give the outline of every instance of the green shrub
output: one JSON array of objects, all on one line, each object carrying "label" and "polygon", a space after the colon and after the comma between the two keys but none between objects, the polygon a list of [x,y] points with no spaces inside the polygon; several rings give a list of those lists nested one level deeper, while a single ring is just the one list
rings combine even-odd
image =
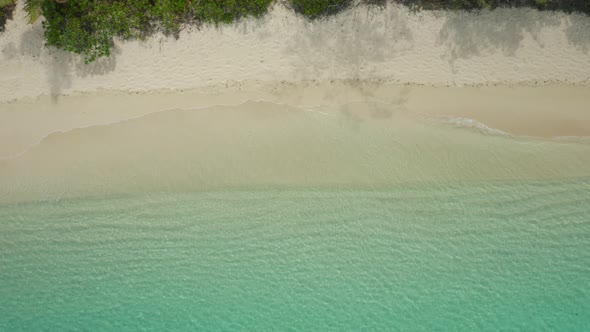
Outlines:
[{"label": "green shrub", "polygon": [[265,13],[273,0],[200,0],[202,1],[197,1],[198,5],[194,7],[196,15],[202,22],[225,23],[229,23],[239,18],[251,15],[252,16],[258,17]]},{"label": "green shrub", "polygon": [[552,3],[552,0],[534,0],[534,1],[539,7],[543,7],[547,6],[551,1]]},{"label": "green shrub", "polygon": [[94,1],[86,0],[69,1],[64,4],[59,4],[55,1],[47,0],[42,3],[42,9],[46,20],[44,21],[45,35],[48,45],[52,45],[75,53],[81,53],[85,55],[88,62],[95,60],[97,57],[110,55],[110,50],[112,42],[113,28],[110,24],[108,17],[99,11],[96,10]]},{"label": "green shrub", "polygon": [[76,0],[72,0],[62,4],[58,3],[53,0],[43,0],[42,5],[43,13],[46,19],[44,25],[47,44],[76,53],[83,54],[87,62],[91,62],[102,56],[109,56],[113,41],[113,37],[130,38],[142,38],[158,28],[167,34],[178,34],[181,24],[206,22],[219,23],[228,23],[248,15],[259,16],[265,13],[272,0]]},{"label": "green shrub", "polygon": [[478,9],[491,8],[493,5],[492,1],[488,0],[450,0],[449,3],[448,7],[451,9],[470,10]]},{"label": "green shrub", "polygon": [[41,14],[41,8],[42,2],[45,0],[24,0],[24,8],[28,15],[29,21],[29,22],[33,23],[34,22],[38,19]]},{"label": "green shrub", "polygon": [[12,17],[12,15],[15,5],[15,1],[17,0],[0,0],[0,32],[4,31],[5,27],[6,21]]},{"label": "green shrub", "polygon": [[8,14],[5,9],[6,8],[0,8],[0,32],[4,31],[6,22],[8,18]]},{"label": "green shrub", "polygon": [[[101,57],[110,55],[114,37],[127,38],[143,38],[156,30],[160,30],[167,34],[178,35],[182,24],[221,23],[229,23],[246,16],[261,16],[274,0],[70,0],[64,3],[59,3],[54,0],[26,0],[32,20],[40,7],[45,17],[44,25],[47,44],[69,51],[83,55],[88,63]],[[467,10],[487,8],[492,9],[501,6],[518,7],[525,6],[551,10],[578,11],[590,13],[590,0],[390,0],[403,4],[426,9],[462,9]],[[349,6],[353,0],[288,0],[295,11],[311,19],[333,14]],[[14,0],[0,0],[0,30],[14,6]],[[383,5],[388,0],[362,0],[363,3]]]},{"label": "green shrub", "polygon": [[291,4],[293,8],[296,12],[300,13],[309,18],[314,19],[323,16],[334,14],[349,6],[351,4],[351,0],[291,0]]},{"label": "green shrub", "polygon": [[[33,21],[37,7],[41,9],[46,19],[44,25],[48,45],[55,46],[72,52],[85,54],[87,61],[94,61],[97,57],[109,55],[112,39],[115,35],[122,38],[141,38],[151,33],[157,28],[168,34],[178,34],[182,23],[229,23],[244,16],[253,16],[258,17],[265,13],[273,0],[71,0],[64,3],[58,3],[54,0],[28,0],[25,4],[31,4],[31,17]],[[0,4],[4,2],[12,2],[16,0],[0,0]]]}]

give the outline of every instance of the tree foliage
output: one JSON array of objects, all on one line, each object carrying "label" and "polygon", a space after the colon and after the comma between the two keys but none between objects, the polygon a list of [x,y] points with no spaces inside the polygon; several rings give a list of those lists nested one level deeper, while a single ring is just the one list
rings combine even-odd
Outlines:
[{"label": "tree foliage", "polygon": [[272,0],[78,0],[61,3],[51,0],[42,0],[41,6],[45,18],[44,25],[47,44],[61,48],[65,50],[85,55],[87,63],[93,61],[99,57],[110,55],[114,37],[119,37],[124,39],[133,38],[141,38],[157,29],[161,29],[164,33],[177,35],[183,23],[194,23],[199,24],[207,22],[218,23],[228,23],[245,16],[259,16],[265,13]]},{"label": "tree foliage", "polygon": [[307,17],[312,19],[317,18],[322,16],[334,14],[349,6],[352,1],[350,0],[291,0],[291,4],[293,8],[296,12],[300,13]]},{"label": "tree foliage", "polygon": [[13,11],[16,0],[0,0],[0,32],[4,30],[5,24],[8,18],[9,19],[12,15],[12,11]]},{"label": "tree foliage", "polygon": [[44,0],[25,0],[24,3],[24,7],[26,12],[27,12],[29,19],[29,20],[32,24],[34,22],[40,17],[41,13],[41,5],[43,1]]},{"label": "tree foliage", "polygon": [[[277,0],[68,0],[23,0],[32,23],[41,13],[45,18],[43,23],[47,45],[84,55],[87,63],[101,57],[110,55],[114,37],[125,39],[134,38],[143,38],[157,30],[169,35],[177,36],[183,24],[229,23],[246,16],[259,16],[265,13],[272,2]],[[525,6],[548,10],[580,11],[590,14],[590,0],[359,0],[364,4],[383,5],[388,1],[409,5],[413,8],[467,10],[492,9],[499,7],[518,7]],[[317,19],[339,12],[352,4],[354,0],[288,0],[295,11],[310,19]],[[16,0],[0,0],[0,32],[7,18],[11,14]]]}]

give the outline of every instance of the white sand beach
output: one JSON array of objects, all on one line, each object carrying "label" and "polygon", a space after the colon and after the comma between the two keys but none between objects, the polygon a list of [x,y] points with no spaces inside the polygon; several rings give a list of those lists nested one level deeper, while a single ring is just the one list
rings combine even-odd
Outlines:
[{"label": "white sand beach", "polygon": [[0,102],[44,95],[60,96],[69,94],[110,91],[146,92],[160,90],[182,90],[215,87],[220,89],[245,81],[264,83],[346,80],[366,80],[389,83],[446,86],[512,84],[588,84],[590,79],[590,21],[585,15],[535,11],[531,9],[502,9],[481,12],[411,11],[406,7],[391,4],[384,8],[358,6],[328,19],[310,22],[278,2],[261,19],[245,19],[235,24],[184,29],[178,39],[156,35],[144,41],[117,41],[113,56],[86,66],[79,57],[45,46],[40,19],[33,25],[28,24],[20,1],[13,19],[7,22],[6,31],[0,35]]},{"label": "white sand beach", "polygon": [[[432,11],[417,12],[392,4],[383,9],[357,6],[331,18],[310,22],[277,3],[262,19],[247,19],[231,25],[185,28],[178,39],[156,35],[144,41],[116,41],[114,55],[86,66],[80,57],[44,46],[41,22],[28,25],[20,1],[14,17],[0,37],[0,186],[9,200],[44,199],[87,193],[134,190],[187,186],[191,189],[224,185],[322,183],[375,184],[432,179],[512,179],[526,177],[585,176],[590,174],[587,138],[590,134],[590,19],[582,15],[519,9],[502,9],[477,13]],[[425,151],[426,160],[406,151],[416,141],[417,151]],[[489,162],[491,158],[509,163],[502,169]],[[450,156],[455,156],[450,167],[437,169]],[[480,173],[469,175],[473,165],[479,165]],[[363,148],[364,143],[378,147],[372,152]],[[458,128],[452,134],[435,128]],[[331,157],[319,151],[341,151]],[[521,167],[511,168],[514,161],[522,161]],[[505,137],[517,137],[509,145]],[[304,148],[316,145],[318,150]]]}]

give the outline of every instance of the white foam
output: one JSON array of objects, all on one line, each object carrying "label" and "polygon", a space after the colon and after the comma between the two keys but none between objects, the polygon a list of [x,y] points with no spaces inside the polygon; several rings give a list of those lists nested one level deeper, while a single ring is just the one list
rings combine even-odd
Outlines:
[{"label": "white foam", "polygon": [[512,135],[504,131],[498,129],[492,128],[476,120],[468,118],[460,117],[444,117],[444,122],[458,128],[464,128],[474,130],[479,132],[483,134],[491,135],[506,136],[512,136]]}]

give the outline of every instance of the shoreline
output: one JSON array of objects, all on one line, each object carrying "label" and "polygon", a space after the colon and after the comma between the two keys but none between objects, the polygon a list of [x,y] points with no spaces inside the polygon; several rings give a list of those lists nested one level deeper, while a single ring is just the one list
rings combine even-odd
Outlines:
[{"label": "shoreline", "polygon": [[179,40],[158,35],[143,41],[116,42],[114,56],[86,65],[80,57],[44,46],[41,25],[26,25],[21,1],[0,42],[0,195],[12,201],[45,200],[92,195],[248,186],[347,185],[370,186],[415,182],[546,179],[590,176],[590,111],[590,18],[581,15],[518,9],[500,9],[478,13],[427,12],[413,13],[406,8],[391,4],[383,9],[357,7],[326,19],[310,22],[277,4],[263,18],[242,20],[233,24],[182,30]]},{"label": "shoreline", "polygon": [[[406,7],[390,5],[382,9],[359,7],[312,23],[278,5],[261,19],[182,32],[178,40],[159,35],[143,41],[117,42],[115,56],[87,65],[82,57],[45,47],[39,22],[26,26],[21,0],[14,19],[0,38],[0,308],[0,331],[57,330],[245,330],[409,330],[547,330],[557,326],[569,331],[584,331],[590,324],[590,226],[590,17],[518,9],[476,13],[427,12],[411,14]],[[70,1],[68,5],[44,0],[43,8],[82,9],[53,18],[74,18],[66,32],[70,43],[84,43],[86,30],[104,34],[115,20],[134,19],[130,12],[142,6],[239,8],[231,1]],[[237,0],[240,6],[269,3],[275,0]],[[281,0],[317,6],[317,0]],[[500,0],[477,0],[479,6]],[[507,3],[545,0],[501,0]],[[47,38],[61,42],[63,34]]]},{"label": "shoreline", "polygon": [[244,85],[216,92],[98,95],[61,96],[57,101],[48,96],[35,101],[4,104],[0,109],[0,187],[7,203],[141,192],[216,190],[222,188],[285,186],[347,186],[370,187],[417,183],[548,180],[590,176],[590,114],[588,110],[590,87],[498,87],[478,88],[466,87],[438,88],[375,84],[350,84],[326,82],[306,86],[292,85],[264,89]]},{"label": "shoreline", "polygon": [[361,116],[371,118],[388,117],[394,114],[399,114],[419,120],[432,120],[451,125],[492,132],[496,131],[517,137],[529,137],[554,140],[565,137],[590,137],[590,86],[565,86],[561,85],[529,86],[445,87],[390,84],[356,81],[330,81],[293,84],[285,83],[278,84],[239,83],[223,88],[198,89],[187,91],[164,91],[144,93],[114,92],[84,93],[56,98],[45,96],[0,104],[0,160],[10,159],[53,134],[98,126],[111,125],[157,113],[180,109],[195,110],[216,107],[233,107],[254,102],[272,103],[280,107],[293,107],[305,109],[324,108],[337,115],[345,111],[347,105],[361,104],[372,105],[382,110],[354,110]]}]

